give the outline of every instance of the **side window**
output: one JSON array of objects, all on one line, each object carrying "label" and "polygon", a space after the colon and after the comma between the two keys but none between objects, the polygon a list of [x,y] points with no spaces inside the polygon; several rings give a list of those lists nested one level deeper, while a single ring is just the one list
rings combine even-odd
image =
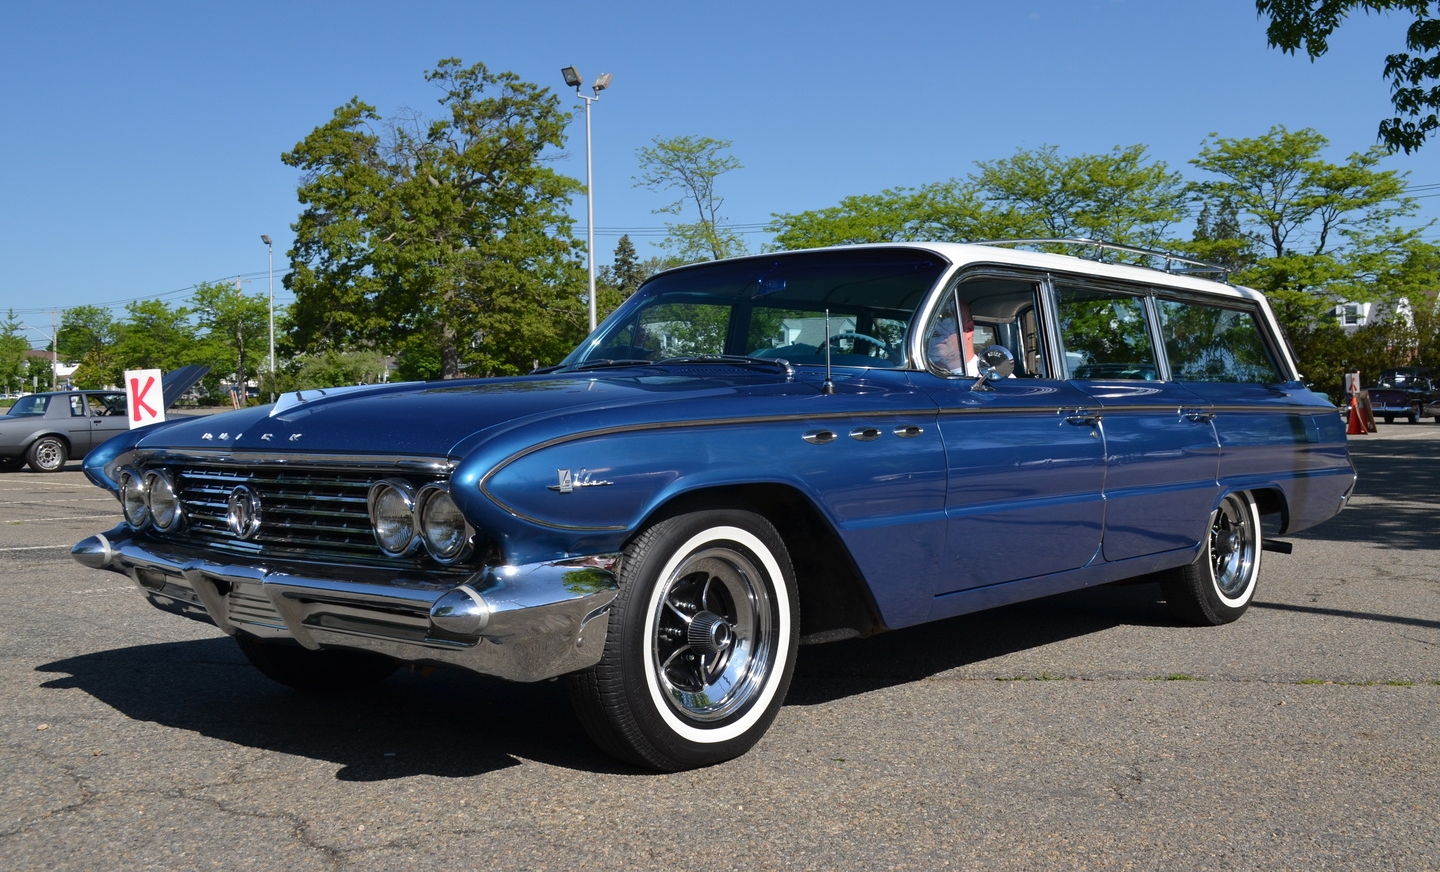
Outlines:
[{"label": "side window", "polygon": [[1283,380],[1265,343],[1254,313],[1246,310],[1222,308],[1197,302],[1157,299],[1165,345],[1173,379],[1180,381],[1259,383],[1277,383]]},{"label": "side window", "polygon": [[1059,285],[1057,289],[1059,310],[1060,334],[1066,377],[1078,379],[1116,379],[1153,380],[1159,377],[1155,351],[1151,340],[1142,297],[1115,291]]},{"label": "side window", "polygon": [[1015,359],[1015,377],[1045,377],[1044,356],[1039,345],[1036,284],[1022,280],[971,276],[950,289],[923,334],[927,367],[939,375],[978,376],[978,354],[993,343],[1006,347]]},{"label": "side window", "polygon": [[84,397],[82,395],[72,394],[69,398],[71,415],[75,417],[82,417],[87,416]]}]

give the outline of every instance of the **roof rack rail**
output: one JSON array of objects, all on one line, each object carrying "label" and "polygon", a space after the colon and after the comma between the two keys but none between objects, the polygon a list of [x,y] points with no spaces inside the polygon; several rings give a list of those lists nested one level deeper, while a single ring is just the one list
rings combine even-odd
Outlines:
[{"label": "roof rack rail", "polygon": [[1171,274],[1208,274],[1217,275],[1221,281],[1228,282],[1230,269],[1222,265],[1161,251],[1081,237],[1066,237],[1062,238],[1043,238],[975,241],[969,244],[992,246],[1015,245],[1077,245],[1094,247],[1101,252],[1101,261],[1106,250],[1139,255],[1164,261],[1163,272]]}]

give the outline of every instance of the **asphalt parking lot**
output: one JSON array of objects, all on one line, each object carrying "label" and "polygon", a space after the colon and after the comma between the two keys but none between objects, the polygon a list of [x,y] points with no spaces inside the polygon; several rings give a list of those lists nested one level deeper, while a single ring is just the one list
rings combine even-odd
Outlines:
[{"label": "asphalt parking lot", "polygon": [[1169,618],[1154,584],[1104,587],[864,640],[804,648],[790,698],[768,736],[746,757],[708,770],[661,776],[619,766],[593,749],[573,719],[558,684],[512,685],[457,673],[401,673],[370,694],[311,699],[261,678],[220,631],[154,611],[121,576],[83,569],[68,557],[68,546],[119,521],[118,506],[79,473],[0,475],[0,764],[0,864],[7,870],[242,869],[246,870],[535,869],[1437,869],[1440,858],[1440,425],[1381,425],[1378,434],[1352,438],[1362,483],[1350,509],[1326,525],[1296,537],[1293,555],[1267,553],[1257,602],[1241,621],[1223,628],[1183,628]]}]

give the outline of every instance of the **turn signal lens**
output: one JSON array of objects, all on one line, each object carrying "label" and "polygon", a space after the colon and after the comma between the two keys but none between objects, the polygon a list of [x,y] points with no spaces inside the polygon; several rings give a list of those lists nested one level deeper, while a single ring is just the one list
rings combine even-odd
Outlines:
[{"label": "turn signal lens", "polygon": [[415,536],[415,503],[412,486],[407,482],[395,480],[385,480],[372,485],[368,495],[369,512],[376,539],[383,552],[390,556],[402,556],[410,551],[418,541]]},{"label": "turn signal lens", "polygon": [[137,471],[126,469],[121,472],[119,482],[119,493],[124,516],[132,528],[141,529],[150,521],[151,517],[146,495],[146,483]]},{"label": "turn signal lens", "polygon": [[430,485],[422,490],[419,497],[421,534],[427,549],[433,558],[442,562],[452,562],[465,556],[473,534],[466,520],[444,485]]}]

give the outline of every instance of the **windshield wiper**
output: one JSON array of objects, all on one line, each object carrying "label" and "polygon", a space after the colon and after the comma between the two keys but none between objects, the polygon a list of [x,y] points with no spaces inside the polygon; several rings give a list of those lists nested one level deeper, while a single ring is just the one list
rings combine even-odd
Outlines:
[{"label": "windshield wiper", "polygon": [[642,359],[620,359],[600,358],[567,365],[559,365],[533,370],[531,374],[541,374],[561,372],[572,372],[601,369],[642,365],[646,366],[653,365],[654,361]]},{"label": "windshield wiper", "polygon": [[688,365],[699,364],[756,365],[779,370],[787,375],[794,375],[794,370],[789,361],[782,358],[768,358],[746,355],[737,355],[723,354],[715,355],[678,356],[655,361],[655,365],[680,364]]}]

